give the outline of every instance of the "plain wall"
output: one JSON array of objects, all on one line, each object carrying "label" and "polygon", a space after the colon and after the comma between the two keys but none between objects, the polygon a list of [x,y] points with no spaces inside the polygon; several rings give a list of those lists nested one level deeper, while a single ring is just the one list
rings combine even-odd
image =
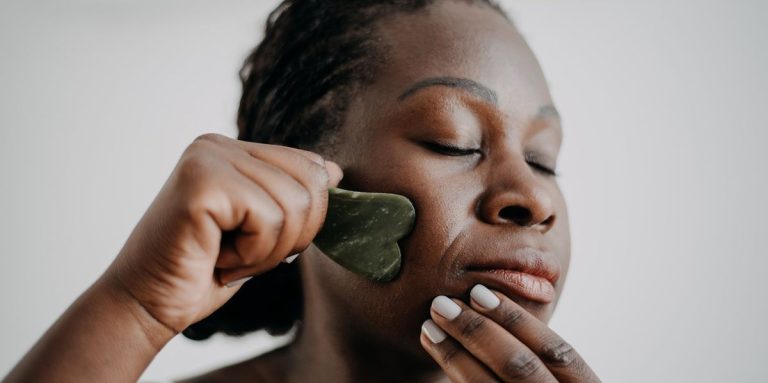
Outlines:
[{"label": "plain wall", "polygon": [[[768,1],[686,1],[530,0],[503,2],[538,55],[563,118],[566,138],[560,161],[561,182],[570,206],[573,240],[573,262],[564,293],[551,326],[575,346],[605,382],[756,382],[768,380],[768,334],[768,291],[764,277],[768,264],[768,151],[768,116],[764,105],[768,100]],[[0,376],[4,375],[78,295],[108,266],[171,170],[185,146],[200,133],[215,132],[235,136],[234,118],[240,89],[236,73],[244,56],[260,39],[264,18],[277,1],[122,0],[0,1],[0,335]],[[146,380],[186,376],[254,355],[287,340],[258,333],[242,338],[216,337],[200,344],[180,337],[172,341],[145,373]]]}]

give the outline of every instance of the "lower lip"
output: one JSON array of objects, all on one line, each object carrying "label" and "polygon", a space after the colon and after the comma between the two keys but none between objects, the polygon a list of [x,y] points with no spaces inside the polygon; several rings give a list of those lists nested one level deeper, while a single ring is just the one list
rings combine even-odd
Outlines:
[{"label": "lower lip", "polygon": [[514,295],[531,300],[543,303],[551,303],[555,297],[555,289],[551,282],[547,279],[518,271],[505,269],[491,269],[487,270],[475,270],[474,272],[499,284]]}]

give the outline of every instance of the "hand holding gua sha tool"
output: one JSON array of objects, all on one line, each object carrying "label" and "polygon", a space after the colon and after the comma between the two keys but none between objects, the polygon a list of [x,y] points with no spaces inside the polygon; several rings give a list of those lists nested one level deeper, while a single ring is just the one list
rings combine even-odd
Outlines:
[{"label": "hand holding gua sha tool", "polygon": [[351,271],[377,282],[388,282],[395,278],[401,266],[402,256],[397,242],[412,231],[415,220],[415,208],[409,199],[401,195],[386,193],[373,193],[350,191],[337,188],[329,188],[328,208],[324,225],[312,242],[329,257],[340,265]]}]

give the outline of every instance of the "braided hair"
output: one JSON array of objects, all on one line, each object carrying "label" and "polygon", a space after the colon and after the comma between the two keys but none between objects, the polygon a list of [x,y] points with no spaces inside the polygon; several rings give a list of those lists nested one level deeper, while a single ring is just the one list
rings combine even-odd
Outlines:
[{"label": "braided hair", "polygon": [[[263,41],[248,55],[239,73],[243,88],[237,119],[239,140],[281,145],[323,152],[332,150],[333,133],[342,125],[347,107],[356,90],[372,82],[378,68],[386,62],[386,48],[375,34],[374,27],[376,22],[391,14],[415,12],[431,4],[437,0],[284,0],[268,17]],[[190,339],[203,340],[219,331],[234,336],[262,329],[273,335],[285,334],[302,318],[303,298],[298,263],[282,264],[246,282],[230,300],[208,317],[184,330],[183,334]],[[505,15],[493,0],[461,0],[470,3],[484,4]]]}]

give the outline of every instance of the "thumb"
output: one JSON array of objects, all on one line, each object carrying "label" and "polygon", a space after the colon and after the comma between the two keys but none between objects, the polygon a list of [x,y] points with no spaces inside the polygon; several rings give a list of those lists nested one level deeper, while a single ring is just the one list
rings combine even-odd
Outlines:
[{"label": "thumb", "polygon": [[332,161],[325,160],[325,165],[329,175],[328,187],[336,187],[343,177],[343,172],[339,165]]}]

